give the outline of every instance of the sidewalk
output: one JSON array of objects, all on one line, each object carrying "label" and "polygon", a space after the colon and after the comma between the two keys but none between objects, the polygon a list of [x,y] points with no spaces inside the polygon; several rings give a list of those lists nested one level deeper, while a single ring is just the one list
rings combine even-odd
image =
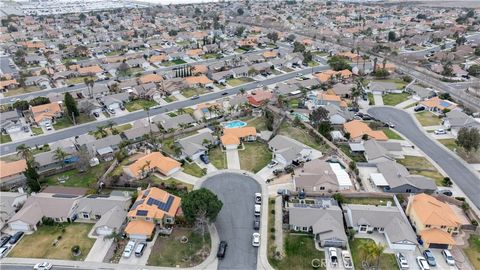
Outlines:
[{"label": "sidewalk", "polygon": [[418,101],[412,98],[409,99],[400,103],[394,106],[397,108],[402,109],[412,104],[414,104],[418,102]]},{"label": "sidewalk", "polygon": [[275,201],[275,223],[274,221],[275,227],[275,244],[277,252],[281,252],[280,253],[282,257],[285,255],[284,250],[284,241],[283,237],[282,220],[282,196],[276,196]]},{"label": "sidewalk", "polygon": [[[195,185],[199,179],[199,178],[196,177],[185,173],[183,171],[179,171],[175,173],[170,176],[180,181],[193,185]],[[154,175],[162,179],[166,179],[166,177],[159,175],[161,174],[155,173]]]}]

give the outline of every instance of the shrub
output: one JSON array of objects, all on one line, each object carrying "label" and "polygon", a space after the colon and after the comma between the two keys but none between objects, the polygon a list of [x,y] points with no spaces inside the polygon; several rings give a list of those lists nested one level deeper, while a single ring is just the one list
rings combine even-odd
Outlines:
[{"label": "shrub", "polygon": [[271,214],[275,214],[275,209],[272,209],[271,212]]},{"label": "shrub", "polygon": [[72,245],[71,251],[73,256],[79,256],[81,253],[80,247],[78,245],[74,245],[73,247]]},{"label": "shrub", "polygon": [[273,240],[275,240],[275,235],[273,234],[269,237]]},{"label": "shrub", "polygon": [[270,232],[273,233],[275,232],[275,228],[271,227],[273,228],[270,228]]}]

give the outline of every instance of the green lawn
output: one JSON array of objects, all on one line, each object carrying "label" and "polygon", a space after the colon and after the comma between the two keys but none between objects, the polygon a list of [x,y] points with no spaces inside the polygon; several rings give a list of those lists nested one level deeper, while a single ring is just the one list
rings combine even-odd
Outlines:
[{"label": "green lawn", "polygon": [[76,77],[67,79],[66,82],[68,85],[73,84],[77,84],[84,83],[84,79],[86,78],[94,80],[97,78],[90,76],[86,76],[88,77]]},{"label": "green lawn", "polygon": [[131,101],[126,103],[125,106],[126,109],[130,112],[139,110],[143,110],[146,107],[150,108],[151,107],[157,105],[157,104],[155,101],[151,100],[138,99],[138,100]]},{"label": "green lawn", "polygon": [[398,133],[393,130],[389,128],[384,128],[386,129],[382,129],[382,130],[389,139],[400,140],[404,140]]},{"label": "green lawn", "polygon": [[27,86],[25,87],[20,87],[13,89],[8,90],[7,92],[3,93],[4,97],[8,97],[11,96],[24,94],[34,92],[42,90],[37,86]]},{"label": "green lawn", "polygon": [[10,135],[6,134],[0,134],[0,144],[7,143],[12,141]]},{"label": "green lawn", "polygon": [[218,169],[225,169],[227,168],[227,164],[226,155],[225,153],[221,151],[220,147],[217,147],[210,149],[208,153],[210,162]]},{"label": "green lawn", "polygon": [[122,132],[126,130],[128,130],[132,128],[133,127],[132,124],[126,124],[122,125],[113,127],[117,130],[117,131]]},{"label": "green lawn", "polygon": [[283,122],[279,130],[278,134],[286,136],[294,139],[306,145],[322,152],[328,150],[328,146],[320,141],[322,139],[317,139],[311,135],[309,134],[308,130],[300,128],[301,127],[293,127],[289,122],[285,121],[286,122]]},{"label": "green lawn", "polygon": [[256,128],[257,131],[263,131],[267,130],[265,119],[266,118],[260,117],[256,117],[248,120],[246,120],[247,126],[251,126]]},{"label": "green lawn", "polygon": [[38,127],[31,127],[31,129],[34,135],[39,135],[43,134],[43,132],[42,128]]},{"label": "green lawn", "polygon": [[[73,126],[73,122],[70,118],[66,116],[61,116],[63,117],[57,118],[56,117],[55,122],[53,125],[54,129],[57,130],[67,128]],[[77,117],[75,119],[77,125],[95,121],[95,118],[90,115],[84,114],[82,113]]]},{"label": "green lawn", "polygon": [[298,108],[300,101],[299,99],[293,99],[289,101],[288,104],[289,108],[296,109]]},{"label": "green lawn", "polygon": [[[152,266],[177,267],[185,268],[188,267],[193,267],[204,261],[210,253],[210,249],[211,245],[210,241],[210,237],[207,230],[206,234],[203,238],[199,233],[191,231],[193,229],[175,228],[170,236],[159,236],[152,248],[152,252],[148,260],[147,265]],[[185,236],[189,239],[187,243],[180,243],[181,236]]]},{"label": "green lawn", "polygon": [[440,125],[442,122],[441,118],[428,111],[424,111],[422,112],[416,113],[415,116],[422,126],[431,126]]},{"label": "green lawn", "polygon": [[348,144],[338,144],[337,147],[345,154],[350,157],[353,161],[358,162],[366,162],[366,159],[363,154],[360,154],[352,153]]},{"label": "green lawn", "polygon": [[184,97],[188,98],[192,97],[196,95],[201,95],[209,92],[209,90],[205,88],[186,88],[182,90],[181,89],[181,93]]},{"label": "green lawn", "polygon": [[308,67],[314,67],[318,65],[318,63],[317,62],[312,60],[313,61],[308,62]]},{"label": "green lawn", "polygon": [[164,66],[170,66],[184,64],[188,63],[186,62],[185,61],[181,59],[178,59],[176,60],[164,62],[161,64]]},{"label": "green lawn", "polygon": [[[93,227],[94,224],[90,223],[64,223],[51,226],[42,225],[33,234],[25,235],[9,254],[8,257],[33,258],[69,260],[84,260],[88,254],[96,239],[88,238],[88,234]],[[80,245],[81,255],[77,257],[74,257],[71,252],[71,248],[75,245]],[[54,241],[60,239],[56,245],[53,245]]]},{"label": "green lawn", "polygon": [[407,84],[407,83],[400,79],[382,79],[380,80],[375,80],[372,82],[381,82],[385,83],[389,82],[390,83],[394,83],[396,86],[397,90],[400,90],[404,88]]},{"label": "green lawn", "polygon": [[167,96],[163,97],[163,101],[164,100],[169,103],[176,101],[178,100],[173,96],[169,95],[171,96]]},{"label": "green lawn", "polygon": [[404,93],[390,93],[383,95],[383,99],[384,105],[394,106],[400,103],[409,99],[410,94],[408,93],[402,92]]},{"label": "green lawn", "polygon": [[388,201],[392,202],[394,205],[393,199],[391,198],[383,198],[369,197],[361,198],[349,197],[345,197],[344,199],[344,203],[347,204],[354,204],[373,205],[381,205],[386,206]]},{"label": "green lawn", "polygon": [[431,178],[436,182],[437,186],[442,186],[443,177],[433,165],[424,157],[414,156],[410,156],[406,155],[404,159],[398,159],[397,162],[403,165],[408,169],[411,174],[416,174]]},{"label": "green lawn", "polygon": [[[282,260],[271,259],[270,262],[273,267],[278,270],[303,269],[313,269],[311,265],[312,260],[315,259],[323,260],[325,257],[324,252],[320,251],[315,248],[314,241],[313,237],[309,235],[297,235],[286,233],[288,234],[284,234],[285,256]],[[315,269],[325,269],[325,267],[321,267]]]},{"label": "green lawn", "polygon": [[480,269],[480,236],[478,235],[472,234],[468,240],[469,246],[469,247],[463,249],[472,265],[474,269]]},{"label": "green lawn", "polygon": [[[352,241],[350,241],[350,246],[353,262],[356,268],[359,268],[364,260],[362,253],[362,244],[366,242],[373,242],[373,240],[369,239],[356,238]],[[383,253],[380,257],[378,270],[379,269],[383,270],[398,269],[398,268],[394,254]],[[377,266],[374,263],[372,266],[373,267]]]},{"label": "green lawn", "polygon": [[210,54],[205,54],[200,57],[204,59],[208,59],[217,58],[221,56],[222,55],[215,53],[208,53]]},{"label": "green lawn", "polygon": [[183,166],[183,172],[191,175],[197,177],[201,177],[205,175],[205,174],[202,169],[196,163],[192,162],[190,163],[185,163]]},{"label": "green lawn", "polygon": [[455,139],[439,139],[438,141],[444,145],[463,159],[468,163],[470,163],[475,164],[480,163],[480,149],[479,151],[467,153],[463,147],[457,145]]},{"label": "green lawn", "polygon": [[165,179],[161,179],[155,176],[149,176],[152,177],[154,179],[154,183],[159,184],[163,183],[164,184],[167,186],[171,186],[175,187],[179,186],[183,186],[187,187],[188,192],[189,191],[193,190],[193,185],[184,182],[175,178],[169,177],[171,178]]},{"label": "green lawn", "polygon": [[375,101],[374,98],[373,93],[368,93],[368,97],[369,105],[375,105]]},{"label": "green lawn", "polygon": [[268,148],[266,144],[259,142],[246,142],[243,144],[245,149],[238,151],[240,160],[240,166],[242,170],[251,171],[255,173],[259,171],[264,167],[270,162],[272,158],[272,154]]},{"label": "green lawn", "polygon": [[[89,187],[96,183],[96,182],[106,171],[110,164],[111,163],[103,163],[91,168],[84,172],[80,172],[76,169],[71,170],[61,173],[50,176],[45,178],[44,181],[48,185],[58,185],[76,187]],[[62,185],[59,181],[59,177],[60,179],[68,177]]]},{"label": "green lawn", "polygon": [[226,82],[229,85],[233,87],[248,83],[254,81],[253,79],[245,77],[240,77],[242,78],[235,78],[227,79]]}]

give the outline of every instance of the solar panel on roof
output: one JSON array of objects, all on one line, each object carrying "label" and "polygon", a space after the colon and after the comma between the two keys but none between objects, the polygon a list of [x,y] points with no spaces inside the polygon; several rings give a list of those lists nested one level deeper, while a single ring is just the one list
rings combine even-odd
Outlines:
[{"label": "solar panel on roof", "polygon": [[174,200],[174,197],[170,195],[168,198],[164,208],[164,211],[168,212]]},{"label": "solar panel on roof", "polygon": [[139,200],[135,202],[132,207],[132,210],[134,210],[145,201],[143,200]]},{"label": "solar panel on roof", "polygon": [[136,216],[147,216],[148,212],[148,210],[137,210],[136,214],[138,215]]}]

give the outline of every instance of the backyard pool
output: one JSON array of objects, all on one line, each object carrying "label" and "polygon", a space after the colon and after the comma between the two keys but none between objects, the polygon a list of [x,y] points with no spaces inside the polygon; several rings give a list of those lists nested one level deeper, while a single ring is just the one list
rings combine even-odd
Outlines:
[{"label": "backyard pool", "polygon": [[235,128],[244,127],[248,124],[244,122],[239,120],[235,120],[233,121],[226,122],[222,124],[225,128]]}]

